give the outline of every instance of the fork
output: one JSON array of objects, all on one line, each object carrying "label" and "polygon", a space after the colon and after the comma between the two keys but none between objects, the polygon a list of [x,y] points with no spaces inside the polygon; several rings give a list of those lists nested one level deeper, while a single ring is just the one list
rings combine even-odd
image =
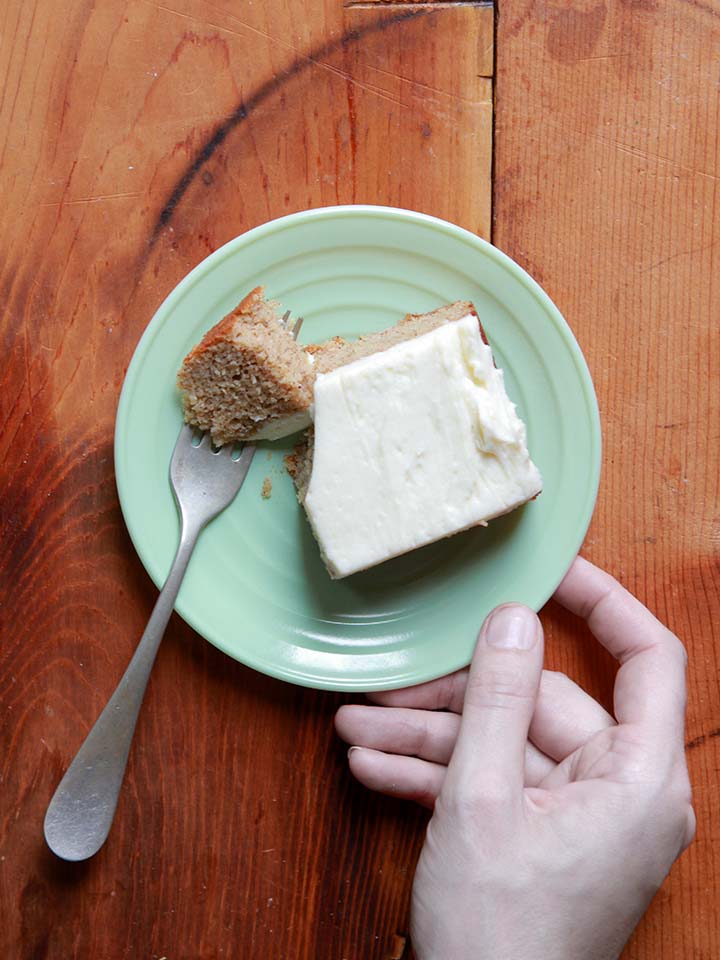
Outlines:
[{"label": "fork", "polygon": [[[198,537],[208,523],[229,506],[243,485],[256,450],[254,445],[245,445],[237,458],[233,457],[234,444],[215,449],[206,433],[196,445],[194,428],[184,423],[177,438],[170,466],[170,481],[181,519],[180,541],[171,568],[138,646],[120,682],[69,767],[51,799],[44,821],[44,835],[49,848],[63,860],[82,861],[94,855],[104,843],[111,827],[123,779],[135,726],[153,664]],[[281,319],[296,339],[302,323],[301,317],[291,327],[289,310]]]}]

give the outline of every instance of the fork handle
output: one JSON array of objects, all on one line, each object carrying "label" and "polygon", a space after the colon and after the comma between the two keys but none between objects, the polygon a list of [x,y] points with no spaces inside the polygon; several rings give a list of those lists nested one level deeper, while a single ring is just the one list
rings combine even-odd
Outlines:
[{"label": "fork handle", "polygon": [[193,527],[184,522],[179,545],[166,581],[159,595],[145,630],[132,658],[117,687],[83,743],[52,797],[45,816],[44,833],[49,847],[57,856],[70,861],[85,860],[97,852],[107,837],[114,815],[137,719],[153,664],[197,539],[205,524]]}]

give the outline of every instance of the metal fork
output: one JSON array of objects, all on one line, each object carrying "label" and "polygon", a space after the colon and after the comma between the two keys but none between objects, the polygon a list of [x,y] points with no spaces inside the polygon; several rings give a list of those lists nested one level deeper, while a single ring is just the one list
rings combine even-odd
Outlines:
[{"label": "metal fork", "polygon": [[[119,684],[82,745],[53,795],[45,816],[44,833],[47,844],[57,856],[70,861],[84,860],[95,854],[105,842],[112,823],[138,715],[152,667],[195,545],[204,527],[231,503],[242,486],[256,450],[255,445],[245,445],[238,459],[233,458],[233,444],[218,449],[213,447],[207,434],[195,445],[193,428],[183,424],[176,442],[170,466],[170,480],[181,518],[181,535],[175,558],[142,637]],[[300,317],[291,328],[296,339],[302,322]],[[289,310],[283,317],[283,324],[290,330]]]}]

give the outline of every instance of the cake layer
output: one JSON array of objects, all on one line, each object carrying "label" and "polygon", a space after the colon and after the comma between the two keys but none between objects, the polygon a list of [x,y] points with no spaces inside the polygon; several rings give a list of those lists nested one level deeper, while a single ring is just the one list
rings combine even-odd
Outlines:
[{"label": "cake layer", "polygon": [[471,303],[457,302],[421,315],[408,315],[392,328],[350,342],[338,337],[324,343],[300,347],[279,320],[280,306],[275,301],[265,300],[263,288],[259,287],[249,293],[235,309],[215,325],[185,359],[177,378],[186,422],[210,433],[218,446],[231,442],[279,439],[307,428],[312,422],[313,383],[316,375],[395,345],[474,311]]},{"label": "cake layer", "polygon": [[[539,494],[543,482],[528,454],[525,429],[505,391],[503,373],[494,366],[492,352],[482,338],[477,317],[468,311],[462,318],[440,322],[386,348],[319,373],[314,385],[314,434],[311,469],[299,459],[298,488],[330,575],[338,579],[506,513]],[[393,330],[419,320],[409,317]],[[316,368],[323,366],[316,351]]]}]

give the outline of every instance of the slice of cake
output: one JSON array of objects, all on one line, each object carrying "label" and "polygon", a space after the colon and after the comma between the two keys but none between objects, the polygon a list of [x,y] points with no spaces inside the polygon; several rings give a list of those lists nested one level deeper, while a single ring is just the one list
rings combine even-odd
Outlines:
[{"label": "slice of cake", "polygon": [[490,347],[484,341],[478,319],[471,304],[456,304],[424,316],[410,316],[390,330],[358,341],[359,359],[350,359],[352,344],[327,344],[315,350],[314,429],[303,450],[296,455],[293,472],[299,494],[331,577],[342,578],[409,551],[501,516],[538,495],[542,487],[541,475],[527,453],[526,430],[505,390],[502,371],[495,367]]},{"label": "slice of cake", "polygon": [[215,325],[185,359],[177,377],[186,422],[210,433],[215,444],[260,439],[274,439],[303,429],[309,425],[315,375],[311,358],[296,342],[282,323],[279,304],[264,299],[264,289],[259,287],[249,293],[235,309]]},{"label": "slice of cake", "polygon": [[219,322],[187,357],[178,375],[186,421],[210,432],[216,444],[263,438],[276,439],[314,424],[288,465],[331,578],[342,578],[511,511],[539,494],[543,481],[528,452],[525,427],[516,414],[472,303],[460,301],[421,315],[408,315],[389,329],[349,342],[339,338],[301,348],[279,321],[279,304],[264,299],[262,287],[255,290],[230,314]]}]

